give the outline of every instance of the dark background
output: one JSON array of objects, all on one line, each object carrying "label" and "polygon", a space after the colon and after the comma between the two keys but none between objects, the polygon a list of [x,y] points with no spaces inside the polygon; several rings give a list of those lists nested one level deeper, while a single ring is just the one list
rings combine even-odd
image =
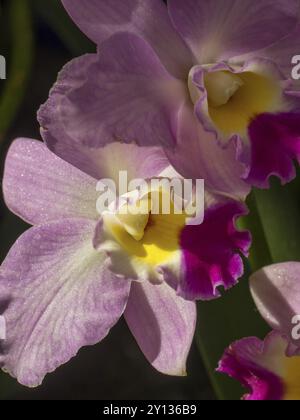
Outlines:
[{"label": "dark background", "polygon": [[[155,371],[148,363],[140,351],[123,320],[122,320],[103,342],[91,348],[82,349],[77,357],[54,373],[47,376],[42,386],[37,389],[27,389],[19,385],[7,375],[0,373],[0,399],[113,399],[198,399],[202,400],[213,399],[214,395],[200,358],[198,350],[194,344],[189,358],[188,367],[189,376],[185,378],[174,378],[165,376]],[[94,50],[94,46],[80,33],[66,16],[59,0],[19,0],[23,2],[29,2],[34,40],[34,51],[32,65],[29,75],[28,83],[24,83],[12,93],[12,99],[17,99],[19,94],[20,106],[12,106],[10,126],[0,132],[0,145],[1,177],[3,172],[3,164],[6,152],[12,140],[19,136],[40,139],[39,128],[36,118],[36,113],[40,105],[47,100],[49,90],[55,81],[58,70],[73,57],[82,53]],[[15,0],[0,0],[2,11],[0,17],[0,54],[8,58],[8,81],[0,81],[0,95],[4,88],[4,84],[9,82],[13,64],[12,39],[14,35],[21,38],[27,34],[22,33],[22,26],[15,25],[12,34],[10,3]],[[1,242],[0,257],[2,261],[10,247],[21,233],[28,227],[5,208],[1,194],[0,209],[0,238]],[[4,121],[5,116],[0,114],[0,123]],[[26,56],[26,51],[19,51],[18,53]]]}]

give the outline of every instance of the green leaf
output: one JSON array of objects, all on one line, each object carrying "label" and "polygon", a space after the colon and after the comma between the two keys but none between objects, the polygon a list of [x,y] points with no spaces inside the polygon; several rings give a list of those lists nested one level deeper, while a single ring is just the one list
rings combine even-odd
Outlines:
[{"label": "green leaf", "polygon": [[265,237],[267,241],[273,261],[274,263],[290,261],[296,261],[300,260],[300,179],[298,175],[297,179],[284,187],[280,185],[279,181],[273,179],[271,189],[266,191],[256,190],[255,195],[258,209],[262,223]]},{"label": "green leaf", "polygon": [[22,102],[26,90],[32,64],[33,52],[33,38],[31,14],[28,0],[10,0],[8,3],[7,17],[9,22],[10,40],[11,47],[8,62],[7,79],[4,83],[2,94],[0,100],[0,146],[6,133],[11,125]]},{"label": "green leaf", "polygon": [[241,229],[247,230],[251,232],[252,239],[252,243],[250,251],[249,260],[252,272],[272,263],[272,257],[264,230],[260,214],[258,210],[257,199],[254,190],[250,195],[247,200],[247,205],[249,209],[249,214],[239,220],[238,225]]}]

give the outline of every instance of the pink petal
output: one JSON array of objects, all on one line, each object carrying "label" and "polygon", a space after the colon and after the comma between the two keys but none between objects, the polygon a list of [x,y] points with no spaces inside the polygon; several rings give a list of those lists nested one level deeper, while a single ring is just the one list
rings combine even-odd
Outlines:
[{"label": "pink petal", "polygon": [[278,331],[288,339],[289,343],[288,353],[300,353],[300,340],[293,337],[293,329],[298,326],[293,323],[293,319],[300,314],[300,262],[291,262],[289,263],[276,264],[265,268],[252,275],[250,280],[251,292],[260,313],[265,320],[274,330]]},{"label": "pink petal", "polygon": [[196,308],[195,303],[186,301],[176,295],[176,294],[167,284],[157,285],[152,285],[146,282],[141,284],[133,283],[131,292],[125,315],[126,320],[141,349],[151,364],[159,371],[165,374],[179,376],[186,375],[186,361],[192,343],[196,322]]},{"label": "pink petal", "polygon": [[178,76],[185,76],[192,64],[192,55],[191,53],[172,25],[167,12],[167,9],[162,0],[67,0],[63,0],[63,5],[79,28],[97,44],[101,46],[102,42],[111,36],[118,32],[130,32],[140,36],[146,40],[154,49],[162,62],[172,74]]},{"label": "pink petal", "polygon": [[14,245],[1,267],[0,276],[0,307],[4,310],[2,314],[6,320],[7,338],[1,343],[0,356],[0,365],[22,384],[30,387],[39,385],[46,374],[53,371],[59,366],[73,358],[82,346],[96,344],[104,338],[123,313],[129,295],[130,283],[119,280],[105,269],[104,258],[92,248],[92,239],[95,223],[82,220],[65,220],[30,229]]},{"label": "pink petal", "polygon": [[225,352],[219,365],[218,372],[224,373],[237,380],[246,388],[250,390],[250,394],[246,395],[243,399],[250,400],[282,400],[284,396],[284,385],[282,379],[277,375],[276,371],[279,367],[274,365],[274,371],[266,367],[266,359],[271,365],[272,359],[276,363],[274,352],[269,351],[274,347],[276,349],[278,340],[283,340],[275,333],[271,333],[263,342],[255,337],[251,337],[240,340],[232,344]]},{"label": "pink petal", "polygon": [[218,59],[225,59],[248,52],[255,51],[271,45],[290,33],[296,26],[298,20],[299,4],[297,0],[266,0],[254,2],[250,0],[203,0],[199,1],[191,0],[168,0],[169,12],[174,25],[183,38],[190,47],[200,64],[208,64],[214,62]]},{"label": "pink petal", "polygon": [[102,44],[100,56],[86,56],[75,60],[66,66],[60,75],[57,83],[51,92],[49,100],[41,108],[39,112],[39,119],[44,137],[47,142],[74,142],[96,148],[115,141],[133,142],[148,146],[161,144],[171,146],[175,143],[175,132],[177,121],[177,112],[186,94],[186,88],[184,83],[173,77],[167,72],[150,46],[143,40],[137,36],[129,33],[118,33]]},{"label": "pink petal", "polygon": [[96,188],[96,180],[73,167],[50,152],[42,142],[28,139],[17,139],[11,146],[6,159],[3,183],[3,190],[5,201],[10,210],[31,224],[40,224],[60,219],[78,217],[95,220],[99,217],[96,210],[96,202],[98,195]]}]

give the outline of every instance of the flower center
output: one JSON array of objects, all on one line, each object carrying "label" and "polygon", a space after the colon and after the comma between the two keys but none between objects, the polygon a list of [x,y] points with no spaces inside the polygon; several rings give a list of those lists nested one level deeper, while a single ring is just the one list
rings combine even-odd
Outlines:
[{"label": "flower center", "polygon": [[282,92],[280,84],[274,78],[264,75],[252,72],[246,72],[240,73],[238,77],[229,72],[222,72],[222,77],[218,72],[214,75],[207,74],[205,84],[209,92],[219,91],[218,86],[222,85],[222,80],[227,87],[223,92],[223,98],[229,97],[226,103],[215,106],[217,95],[213,93],[212,100],[208,100],[208,110],[210,117],[216,126],[224,135],[229,136],[235,134],[239,134],[246,137],[249,124],[253,118],[260,114],[268,112],[276,112],[282,110]]},{"label": "flower center", "polygon": [[227,104],[229,101],[244,84],[243,80],[238,76],[229,72],[222,71],[218,72],[207,73],[205,76],[205,85],[207,92],[209,106],[216,108]]},{"label": "flower center", "polygon": [[283,400],[300,400],[300,356],[286,357],[287,344],[286,340],[281,337],[276,340],[276,342],[272,343],[269,347],[267,354],[263,357],[263,367],[276,375],[281,379],[284,386],[284,391]]},{"label": "flower center", "polygon": [[150,213],[149,208],[149,201],[148,197],[140,201],[134,205],[129,205],[118,213],[116,217],[127,233],[131,236],[137,241],[139,241],[143,239],[147,225],[149,224]]},{"label": "flower center", "polygon": [[300,356],[290,357],[290,358],[286,357],[284,358],[285,372],[284,383],[285,381],[285,400],[300,400]]},{"label": "flower center", "polygon": [[203,101],[202,105],[204,114],[208,115],[216,128],[226,138],[233,135],[238,134],[244,138],[247,137],[248,126],[253,118],[260,114],[282,112],[286,106],[283,100],[282,87],[280,81],[268,70],[255,66],[252,71],[242,71],[237,74],[228,70],[220,71],[208,71],[203,68],[203,86],[199,86],[193,82],[193,73],[190,74],[188,84],[191,99],[195,105],[203,95],[205,90],[207,94],[207,102]]},{"label": "flower center", "polygon": [[[106,228],[124,251],[137,261],[145,263],[153,267],[168,261],[172,258],[174,254],[179,248],[179,243],[181,230],[185,226],[186,218],[186,214],[176,214],[174,205],[170,200],[169,205],[170,211],[168,215],[162,212],[163,193],[152,193],[135,204],[128,206],[124,209],[121,208],[115,215],[104,216],[104,220]],[[159,200],[159,204],[157,208],[157,200]]]}]

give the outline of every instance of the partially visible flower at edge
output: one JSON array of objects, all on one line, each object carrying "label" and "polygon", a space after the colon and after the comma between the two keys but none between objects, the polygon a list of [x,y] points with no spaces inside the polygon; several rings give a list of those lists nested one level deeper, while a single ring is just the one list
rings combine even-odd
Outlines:
[{"label": "partially visible flower at edge", "polygon": [[272,265],[264,268],[253,275],[250,280],[250,290],[257,307],[264,320],[269,324],[271,328],[277,331],[284,336],[285,336],[289,343],[288,350],[288,355],[300,354],[300,340],[293,338],[292,332],[294,327],[293,322],[294,317],[300,315],[300,262],[289,262]]},{"label": "partially visible flower at edge", "polygon": [[250,280],[251,291],[259,312],[273,330],[263,341],[255,337],[246,338],[232,344],[225,352],[219,365],[218,372],[227,374],[241,382],[241,384],[252,391],[243,398],[250,400],[300,400],[300,349],[299,326],[295,325],[295,320],[300,321],[300,262],[288,262],[266,267],[253,275]]},{"label": "partially visible flower at edge", "polygon": [[62,146],[70,140],[93,147],[100,147],[112,141],[122,140],[148,146],[158,144],[164,147],[172,164],[181,175],[187,178],[204,178],[213,183],[217,177],[220,183],[226,167],[242,178],[241,182],[264,188],[269,186],[269,176],[276,175],[284,182],[290,181],[296,174],[292,160],[300,161],[300,82],[292,79],[292,57],[298,53],[300,34],[299,16],[300,4],[298,0],[264,0],[256,3],[251,0],[197,0],[168,0],[167,8],[161,0],[131,0],[126,2],[109,0],[63,0],[63,4],[75,23],[98,45],[98,54],[87,55],[75,60],[65,67],[51,93],[48,101],[41,109],[38,116],[42,129],[42,134],[49,147],[63,158],[68,158]]},{"label": "partially visible flower at edge", "polygon": [[232,344],[225,352],[219,365],[218,372],[226,374],[240,382],[250,393],[246,394],[242,399],[249,400],[300,400],[300,356],[287,356],[286,351],[288,344],[287,339],[276,332],[271,332],[264,341],[255,337],[251,337],[240,340]]},{"label": "partially visible flower at edge", "polygon": [[[98,194],[96,190],[97,180],[105,178],[116,179],[120,170],[127,170],[131,178],[149,178],[157,176],[168,169],[168,162],[159,148],[141,148],[134,145],[111,144],[98,150],[69,147],[70,160],[94,173],[93,177],[57,157],[42,142],[19,138],[11,147],[6,160],[3,184],[4,198],[10,210],[34,226],[22,235],[11,249],[0,269],[0,306],[6,322],[6,339],[1,343],[0,366],[26,386],[38,386],[46,375],[73,357],[82,346],[95,344],[104,338],[123,313],[131,331],[148,360],[161,372],[172,375],[185,375],[185,364],[193,337],[196,319],[195,299],[212,299],[220,296],[219,287],[229,288],[236,284],[243,272],[243,262],[240,254],[248,255],[250,234],[236,230],[235,219],[247,211],[241,202],[223,198],[217,203],[214,198],[206,210],[204,224],[197,226],[187,226],[174,223],[174,217],[149,215],[149,220],[133,218],[125,220],[117,213],[107,218],[98,214],[96,208]],[[135,240],[136,232],[139,240]]]}]

